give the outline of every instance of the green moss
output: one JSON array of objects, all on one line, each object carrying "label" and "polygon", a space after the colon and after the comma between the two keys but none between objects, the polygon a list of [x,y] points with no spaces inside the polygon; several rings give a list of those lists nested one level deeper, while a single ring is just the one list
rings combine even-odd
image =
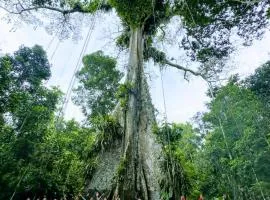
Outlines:
[{"label": "green moss", "polygon": [[123,109],[127,109],[129,97],[130,94],[134,88],[134,85],[132,83],[128,82],[120,85],[116,95],[120,102],[120,104]]},{"label": "green moss", "polygon": [[123,157],[121,157],[119,165],[117,169],[117,177],[118,181],[124,180],[124,176],[126,169],[127,163],[127,159]]}]

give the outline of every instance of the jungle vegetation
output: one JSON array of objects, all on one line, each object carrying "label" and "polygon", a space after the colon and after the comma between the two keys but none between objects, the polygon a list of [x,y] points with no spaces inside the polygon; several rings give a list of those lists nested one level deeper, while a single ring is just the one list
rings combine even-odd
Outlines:
[{"label": "jungle vegetation", "polygon": [[[234,75],[222,85],[215,84],[225,66],[224,61],[236,49],[230,38],[235,35],[246,45],[251,45],[253,40],[261,38],[269,26],[269,4],[267,0],[255,1],[228,0],[224,1],[202,0],[93,0],[89,1],[71,0],[42,0],[12,1],[0,0],[0,7],[12,15],[17,15],[21,20],[31,24],[42,26],[43,16],[50,15],[53,22],[50,31],[56,31],[63,39],[76,35],[78,23],[71,20],[73,14],[94,15],[98,12],[104,14],[114,11],[121,21],[123,30],[116,40],[116,46],[129,51],[125,81],[120,82],[124,74],[118,70],[116,59],[99,51],[83,57],[83,66],[76,74],[79,84],[75,91],[74,102],[82,108],[87,120],[82,125],[74,120],[66,121],[61,114],[63,94],[58,88],[45,88],[45,81],[51,77],[50,66],[46,53],[41,46],[28,47],[22,46],[15,53],[5,55],[0,58],[0,150],[0,173],[1,199],[14,199],[39,198],[45,195],[49,198],[61,198],[72,199],[81,198],[93,190],[90,182],[101,165],[103,152],[109,152],[121,147],[120,160],[109,184],[101,183],[108,199],[178,199],[183,195],[195,200],[202,193],[206,199],[269,199],[270,195],[270,168],[269,101],[269,91],[270,63],[268,62],[258,68],[254,74],[244,79]],[[207,104],[208,112],[196,114],[195,123],[158,123],[155,118],[155,109],[152,104],[145,72],[145,64],[149,61],[153,61],[157,67],[173,67],[183,72],[186,79],[191,75],[205,80],[209,85],[208,94],[211,100]],[[167,27],[175,17],[181,21],[174,26],[183,30],[181,35],[177,35],[179,42],[178,48],[184,51],[191,62],[196,62],[199,67],[195,70],[187,66],[179,65],[157,45],[166,41]]]}]

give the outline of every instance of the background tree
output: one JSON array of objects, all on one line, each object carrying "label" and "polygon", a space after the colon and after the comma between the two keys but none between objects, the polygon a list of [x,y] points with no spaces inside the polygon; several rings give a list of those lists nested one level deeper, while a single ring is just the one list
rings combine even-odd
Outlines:
[{"label": "background tree", "polygon": [[0,58],[1,70],[1,87],[1,95],[0,99],[1,105],[1,122],[0,126],[1,148],[1,176],[0,183],[3,188],[10,192],[20,190],[22,178],[29,169],[29,163],[37,145],[43,141],[45,133],[49,129],[48,125],[54,117],[54,113],[60,94],[59,90],[55,88],[50,89],[46,88],[42,85],[42,81],[48,79],[50,75],[50,66],[47,59],[46,54],[40,46],[35,46],[32,48],[22,47],[12,55],[7,55]]},{"label": "background tree", "polygon": [[247,87],[251,89],[257,96],[261,98],[261,99],[265,104],[268,108],[269,101],[268,99],[269,97],[269,91],[267,90],[269,82],[268,83],[270,71],[270,63],[269,61],[267,62],[255,70],[255,73],[251,75],[247,78],[245,82],[247,85]]},{"label": "background tree", "polygon": [[206,137],[205,144],[202,153],[204,162],[208,163],[206,168],[202,168],[209,176],[202,185],[202,189],[209,198],[220,196],[226,194],[232,198],[243,199],[265,199],[269,194],[268,186],[269,182],[267,173],[264,168],[269,165],[268,159],[269,149],[269,143],[266,137],[269,130],[265,124],[264,111],[264,106],[251,90],[246,88],[235,82],[230,82],[225,86],[221,87],[214,98],[209,105],[210,112],[204,114],[204,122],[208,128],[209,132]]},{"label": "background tree", "polygon": [[90,119],[98,116],[102,116],[108,114],[115,107],[117,102],[116,93],[120,84],[120,81],[123,75],[120,71],[116,69],[116,60],[108,56],[105,56],[101,50],[92,54],[83,57],[83,63],[84,67],[78,72],[76,76],[79,81],[79,86],[75,89],[76,93],[75,99],[75,103],[81,106],[84,114]]},{"label": "background tree", "polygon": [[56,120],[55,113],[62,93],[56,88],[49,89],[43,85],[43,81],[50,77],[50,68],[45,51],[39,46],[35,46],[31,48],[22,47],[13,54],[4,56],[0,58],[0,100],[1,104],[0,141],[0,186],[3,191],[0,195],[0,199],[13,199],[40,198],[47,194],[47,198],[58,198],[63,197],[72,198],[82,192],[85,185],[85,179],[91,176],[94,165],[93,156],[89,155],[93,147],[95,135],[92,130],[82,127],[77,123],[73,121],[65,122],[60,122]]}]

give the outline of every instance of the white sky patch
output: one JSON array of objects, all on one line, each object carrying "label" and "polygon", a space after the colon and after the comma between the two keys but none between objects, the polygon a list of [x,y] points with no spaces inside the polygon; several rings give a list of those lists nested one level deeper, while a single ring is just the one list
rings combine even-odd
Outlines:
[{"label": "white sky patch", "polygon": [[[49,86],[59,86],[63,92],[66,92],[78,60],[84,41],[88,27],[85,27],[82,32],[83,38],[82,40],[75,42],[70,39],[59,42],[57,38],[47,34],[43,28],[39,28],[35,30],[30,25],[25,25],[14,31],[11,24],[7,24],[6,21],[0,20],[0,53],[11,53],[17,50],[20,45],[25,45],[30,47],[36,44],[42,45],[47,51],[48,58],[52,66],[52,76],[48,83]],[[189,121],[197,112],[206,110],[205,104],[209,99],[205,94],[207,89],[207,85],[201,78],[190,76],[190,82],[184,80],[182,71],[168,67],[162,71],[164,87],[165,99],[168,121],[181,122]],[[270,34],[268,31],[262,40],[256,42],[250,47],[243,47],[231,56],[231,64],[236,68],[230,73],[239,73],[242,77],[253,73],[256,68],[270,59],[269,51],[270,41]],[[112,38],[108,41],[106,37],[111,34],[108,27],[116,25],[105,23],[112,16],[108,16],[104,21],[100,20],[96,22],[97,24],[91,35],[86,54],[94,52],[98,50],[102,50],[106,52],[113,52],[113,54],[117,54],[109,45]],[[150,75],[151,79],[149,82],[153,103],[160,112],[160,120],[164,114],[164,105],[159,68],[150,64],[146,64],[146,70]],[[74,118],[78,120],[82,120],[83,116],[79,108],[73,104],[70,99],[66,109],[65,118],[70,119]],[[4,15],[3,11],[0,11],[0,18]],[[52,40],[54,41],[49,45]],[[116,35],[118,30],[116,30]]]},{"label": "white sky patch", "polygon": [[270,48],[269,50],[270,42],[270,33],[268,30],[264,36],[262,40],[256,41],[254,42],[252,46],[248,47],[242,47],[235,53],[232,56],[231,62],[234,63],[234,64],[236,68],[233,72],[234,74],[235,72],[240,74],[240,76],[246,76],[252,74],[256,68],[263,64],[267,61],[270,60]]}]

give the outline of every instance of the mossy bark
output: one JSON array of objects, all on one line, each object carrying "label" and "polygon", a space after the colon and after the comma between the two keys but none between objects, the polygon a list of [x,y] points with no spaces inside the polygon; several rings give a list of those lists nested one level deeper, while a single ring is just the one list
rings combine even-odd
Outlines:
[{"label": "mossy bark", "polygon": [[143,26],[135,29],[131,29],[129,51],[130,49],[127,78],[127,82],[133,84],[133,89],[129,93],[128,104],[124,116],[125,132],[123,157],[127,160],[127,165],[125,169],[124,177],[121,182],[118,183],[118,192],[122,200],[123,199],[133,199],[137,198],[146,199],[159,199],[160,188],[159,190],[160,165],[161,147],[155,141],[154,135],[152,133],[152,126],[155,121],[154,111],[149,93],[146,79],[144,74],[143,59],[143,48],[144,44],[143,31]]},{"label": "mossy bark", "polygon": [[121,177],[117,177],[118,173],[115,173],[115,184],[113,188],[107,188],[113,190],[113,194],[110,198],[114,199],[118,194],[121,200],[130,200],[138,198],[149,200],[155,200],[160,199],[160,194],[159,181],[161,176],[160,165],[162,157],[161,156],[161,146],[157,143],[154,135],[152,132],[152,126],[155,122],[154,111],[150,96],[146,79],[144,74],[143,59],[143,48],[144,44],[143,31],[143,27],[132,29],[131,30],[129,49],[130,50],[129,57],[128,70],[126,82],[132,84],[132,89],[129,93],[127,107],[121,111],[116,110],[115,115],[125,129],[122,144],[122,153],[121,157],[125,160],[125,167],[121,166]]}]

